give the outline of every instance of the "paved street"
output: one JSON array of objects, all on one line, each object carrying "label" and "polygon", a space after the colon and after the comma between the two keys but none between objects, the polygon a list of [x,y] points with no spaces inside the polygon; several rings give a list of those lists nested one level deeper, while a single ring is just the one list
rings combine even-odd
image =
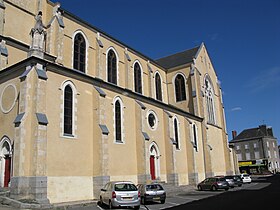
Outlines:
[{"label": "paved street", "polygon": [[[140,209],[152,210],[171,209],[177,210],[178,209],[188,209],[188,210],[200,208],[203,209],[210,209],[212,208],[216,210],[220,208],[220,209],[224,209],[230,207],[236,206],[236,209],[243,209],[246,204],[248,208],[253,205],[257,202],[263,202],[271,204],[276,200],[277,201],[280,191],[280,175],[276,175],[272,177],[259,178],[250,184],[245,184],[241,187],[236,187],[227,191],[222,190],[216,191],[197,191],[196,189],[185,192],[182,191],[167,197],[165,204],[155,203],[151,203],[147,205],[141,205]],[[61,210],[65,209],[74,210],[99,210],[108,209],[108,206],[99,206],[97,202],[87,204],[70,206],[66,208],[64,206],[53,208],[53,210]],[[0,206],[0,210],[15,210],[15,208]],[[274,196],[277,195],[277,198]]]}]

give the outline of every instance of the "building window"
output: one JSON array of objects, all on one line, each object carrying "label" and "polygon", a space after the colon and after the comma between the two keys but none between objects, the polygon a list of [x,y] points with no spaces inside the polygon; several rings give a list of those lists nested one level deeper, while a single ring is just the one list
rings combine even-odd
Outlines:
[{"label": "building window", "polygon": [[134,65],[134,88],[135,92],[142,94],[142,71],[140,66],[138,62],[137,61]]},{"label": "building window", "polygon": [[155,81],[156,95],[156,99],[160,101],[162,101],[162,94],[161,79],[159,73],[156,73],[155,77]]},{"label": "building window", "polygon": [[111,49],[110,49],[107,54],[107,81],[109,82],[117,85],[117,57],[115,52]]},{"label": "building window", "polygon": [[260,152],[258,151],[254,151],[255,159],[260,159]]},{"label": "building window", "polygon": [[208,123],[212,124],[216,124],[215,116],[214,99],[214,91],[212,83],[208,75],[207,75],[205,79],[205,91],[206,105],[208,117]]},{"label": "building window", "polygon": [[246,156],[246,160],[251,160],[251,156],[249,152],[246,152],[245,155]]},{"label": "building window", "polygon": [[77,33],[74,39],[74,55],[73,64],[73,68],[80,71],[85,72],[86,56],[86,43],[84,38],[82,34],[81,33]]},{"label": "building window", "polygon": [[197,128],[196,124],[192,124],[193,139],[193,144],[196,151],[198,150],[197,135]]},{"label": "building window", "polygon": [[238,161],[242,161],[242,154],[241,153],[237,153],[237,159]]},{"label": "building window", "polygon": [[245,144],[245,149],[249,149],[249,145],[247,144]]},{"label": "building window", "polygon": [[238,145],[236,145],[236,150],[240,150],[240,146]]},{"label": "building window", "polygon": [[148,111],[147,116],[147,122],[149,126],[152,130],[155,130],[157,127],[158,122],[156,114],[152,111]]},{"label": "building window", "polygon": [[121,104],[119,100],[116,100],[115,103],[115,141],[118,142],[122,142],[122,123]]},{"label": "building window", "polygon": [[184,77],[180,74],[178,74],[175,79],[175,88],[176,102],[178,102],[186,100],[186,96],[185,81]]},{"label": "building window", "polygon": [[64,135],[73,135],[73,91],[70,85],[66,85],[65,89],[64,90]]},{"label": "building window", "polygon": [[174,123],[173,121],[174,125],[174,137],[176,149],[179,150],[180,149],[179,146],[179,128],[178,121],[175,117],[174,119]]},{"label": "building window", "polygon": [[268,157],[266,158],[272,158],[271,155],[271,151],[270,150],[266,151],[268,152]]}]

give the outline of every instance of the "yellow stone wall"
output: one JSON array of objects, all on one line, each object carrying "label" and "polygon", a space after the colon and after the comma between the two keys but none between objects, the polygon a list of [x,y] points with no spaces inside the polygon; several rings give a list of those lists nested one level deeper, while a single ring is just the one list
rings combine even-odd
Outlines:
[{"label": "yellow stone wall", "polygon": [[[37,103],[45,106],[45,113],[48,119],[47,132],[46,173],[48,180],[48,197],[51,203],[79,200],[84,200],[96,198],[93,192],[100,190],[94,188],[92,181],[93,177],[109,176],[111,180],[131,180],[137,184],[140,176],[150,175],[149,160],[150,148],[153,143],[157,146],[159,153],[159,171],[158,178],[166,183],[171,176],[177,177],[178,185],[188,185],[192,176],[196,176],[196,182],[205,179],[207,164],[212,163],[208,167],[213,175],[218,175],[230,172],[229,168],[234,171],[230,161],[223,121],[223,113],[217,76],[204,44],[202,44],[194,64],[190,64],[170,70],[166,70],[150,59],[140,54],[105,34],[100,34],[99,37],[104,46],[100,48],[97,43],[98,32],[93,28],[65,15],[63,19],[65,28],[60,28],[56,20],[47,30],[47,53],[55,58],[61,49],[62,55],[62,60],[57,58],[55,62],[56,67],[46,67],[47,80],[45,82],[45,100]],[[35,22],[34,17],[39,6],[43,11],[43,20],[46,25],[53,16],[53,9],[56,5],[46,0],[39,5],[31,0],[27,3],[33,6],[27,12],[6,1],[5,10],[6,19],[3,37],[10,37],[19,42],[23,48],[28,48],[31,42],[29,33]],[[101,87],[106,92],[106,97],[101,97],[91,82],[96,78],[107,81],[106,68],[106,54],[109,49],[114,49],[118,58],[118,85],[122,89]],[[63,88],[65,84],[71,84],[74,91],[74,137],[63,137]],[[86,77],[71,73],[73,66],[73,36],[78,32],[82,33],[86,41]],[[216,125],[207,124],[207,113],[205,99],[202,95],[205,75],[209,75],[212,81],[215,94],[214,100],[216,119]],[[34,176],[33,167],[30,160],[33,154],[32,147],[32,141],[28,141],[25,149],[21,151],[26,158],[23,163],[21,159],[14,161],[14,176]],[[0,112],[0,139],[5,132],[12,140],[17,131],[14,127],[13,121],[20,110],[16,106],[7,114]],[[122,127],[123,143],[116,143],[114,136],[114,102],[117,97],[122,101]],[[143,96],[130,96],[127,90],[134,92],[133,69],[134,62],[139,62],[142,69]],[[185,76],[187,100],[182,102],[175,102],[174,79],[179,72]],[[9,67],[27,58],[27,52],[7,43],[9,54]],[[154,77],[157,72],[161,75],[162,83],[163,105],[155,100],[155,86]],[[173,121],[176,116],[179,123],[179,151],[172,144],[170,138],[174,138]],[[14,84],[18,92],[20,88],[19,74],[14,78],[0,81],[0,95],[7,84]],[[147,118],[150,111],[155,112],[157,119],[157,127],[154,131],[148,126]],[[22,91],[29,87],[32,92],[37,80],[36,72],[32,70],[27,87],[21,87]],[[193,137],[192,128],[194,122],[197,126],[198,148],[196,152],[191,143]],[[36,117],[26,114],[25,122],[36,125]],[[110,133],[104,137],[98,124],[105,124]],[[31,138],[35,131],[31,126],[27,126],[28,130],[24,131],[26,136]],[[191,79],[190,73],[193,68],[197,69],[195,80]],[[142,110],[136,102],[135,98],[143,102],[146,108]],[[150,136],[149,141],[144,139],[142,132],[146,132]],[[130,55],[131,61],[127,61],[126,52]],[[192,91],[195,86],[196,96],[192,96]],[[171,118],[164,109],[168,107]],[[11,103],[7,97],[3,103]],[[59,36],[63,43],[58,44]],[[27,102],[32,103],[31,99],[27,97]],[[19,19],[25,24],[18,24]],[[194,103],[197,98],[198,104]],[[150,73],[148,66],[152,69]]]}]

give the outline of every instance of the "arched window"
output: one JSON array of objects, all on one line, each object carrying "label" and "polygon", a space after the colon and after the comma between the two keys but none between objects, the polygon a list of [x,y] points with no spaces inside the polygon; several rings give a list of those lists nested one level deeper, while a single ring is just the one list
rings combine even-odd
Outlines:
[{"label": "arched window", "polygon": [[214,92],[213,88],[212,83],[208,75],[205,78],[205,95],[206,103],[208,118],[208,123],[214,124],[216,123],[215,116],[214,99]]},{"label": "arched window", "polygon": [[179,132],[178,121],[175,117],[174,119],[174,136],[175,144],[177,151],[179,148]]},{"label": "arched window", "polygon": [[68,135],[72,136],[73,134],[73,91],[70,85],[66,85],[65,89],[64,90],[64,130],[63,128],[64,135]]},{"label": "arched window", "polygon": [[121,104],[119,100],[116,100],[115,105],[115,141],[118,142],[122,142],[122,125],[121,108]]},{"label": "arched window", "polygon": [[178,74],[175,79],[175,88],[176,102],[177,102],[181,101],[186,100],[186,94],[185,85],[185,81],[184,77],[180,74]]},{"label": "arched window", "polygon": [[136,62],[134,66],[134,88],[135,92],[142,94],[142,79],[141,68],[138,62]]},{"label": "arched window", "polygon": [[160,101],[162,101],[162,94],[161,79],[159,73],[156,73],[155,77],[155,81],[156,95],[156,99]]},{"label": "arched window", "polygon": [[198,149],[197,136],[197,128],[196,124],[192,124],[192,128],[193,138],[193,146],[197,152]]},{"label": "arched window", "polygon": [[115,52],[111,49],[110,49],[107,54],[107,81],[114,84],[117,84],[117,58]]},{"label": "arched window", "polygon": [[73,68],[80,71],[85,72],[86,56],[86,43],[84,38],[82,34],[81,33],[77,33],[75,36],[74,41],[74,55],[73,64]]}]

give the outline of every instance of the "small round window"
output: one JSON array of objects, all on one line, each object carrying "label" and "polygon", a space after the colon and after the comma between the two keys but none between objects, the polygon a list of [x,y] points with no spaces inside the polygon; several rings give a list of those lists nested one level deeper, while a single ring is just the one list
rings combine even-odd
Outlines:
[{"label": "small round window", "polygon": [[155,129],[157,125],[157,120],[156,116],[153,112],[149,112],[148,115],[147,119],[148,121],[148,125],[149,125],[151,129]]}]

